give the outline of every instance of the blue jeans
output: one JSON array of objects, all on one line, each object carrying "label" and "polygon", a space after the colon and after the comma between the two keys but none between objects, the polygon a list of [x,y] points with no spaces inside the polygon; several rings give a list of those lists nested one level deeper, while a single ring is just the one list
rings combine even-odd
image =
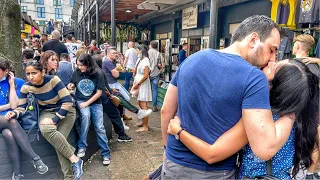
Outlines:
[{"label": "blue jeans", "polygon": [[131,72],[127,72],[126,70],[125,75],[125,88],[128,92],[129,90],[130,82],[133,75],[133,73]]},{"label": "blue jeans", "polygon": [[154,108],[155,107],[157,106],[157,102],[158,90],[157,92],[158,88],[158,83],[160,79],[160,77],[158,76],[154,77],[150,77],[150,81],[152,85],[152,89],[153,99],[152,97],[153,102],[152,104]]},{"label": "blue jeans", "polygon": [[[79,135],[80,137],[78,141],[78,148],[81,149],[86,149],[88,145],[86,141],[90,125],[90,117],[92,116],[91,120],[92,120],[97,137],[100,150],[101,156],[110,158],[110,150],[108,146],[108,141],[104,125],[103,112],[103,108],[102,104],[92,104],[84,109],[80,109],[81,113],[80,124],[80,133]],[[83,102],[79,101],[78,101],[79,106]]]}]

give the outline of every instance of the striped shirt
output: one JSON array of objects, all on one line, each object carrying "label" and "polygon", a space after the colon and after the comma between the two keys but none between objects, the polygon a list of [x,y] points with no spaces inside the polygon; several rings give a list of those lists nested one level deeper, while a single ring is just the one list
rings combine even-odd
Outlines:
[{"label": "striped shirt", "polygon": [[22,86],[20,95],[19,104],[18,108],[13,111],[17,114],[17,118],[24,113],[27,106],[27,93],[34,93],[36,98],[37,98],[40,110],[41,111],[56,112],[56,114],[52,120],[56,123],[65,117],[69,111],[72,107],[72,100],[70,95],[68,91],[58,76],[53,76],[45,75],[43,83],[40,85],[34,85],[29,82],[26,83]]}]

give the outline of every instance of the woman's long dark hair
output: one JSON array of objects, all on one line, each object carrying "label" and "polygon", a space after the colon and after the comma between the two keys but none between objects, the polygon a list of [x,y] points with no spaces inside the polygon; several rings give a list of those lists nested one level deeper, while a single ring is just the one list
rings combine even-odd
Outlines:
[{"label": "woman's long dark hair", "polygon": [[296,117],[295,124],[296,122],[295,141],[295,152],[294,159],[293,178],[298,173],[300,163],[307,169],[312,163],[311,156],[316,145],[318,145],[318,136],[317,129],[318,125],[319,95],[319,80],[309,69],[306,65],[299,61],[295,60],[289,60],[289,63],[282,66],[276,74],[272,83],[273,87],[270,92],[270,103],[274,114],[284,115],[291,113],[295,113]]},{"label": "woman's long dark hair", "polygon": [[83,65],[87,67],[86,73],[91,76],[92,75],[96,73],[100,70],[97,64],[96,63],[89,54],[81,54],[77,60],[79,62]]},{"label": "woman's long dark hair", "polygon": [[149,58],[148,49],[149,48],[145,45],[142,44],[136,48],[141,51],[142,56],[145,57]]}]

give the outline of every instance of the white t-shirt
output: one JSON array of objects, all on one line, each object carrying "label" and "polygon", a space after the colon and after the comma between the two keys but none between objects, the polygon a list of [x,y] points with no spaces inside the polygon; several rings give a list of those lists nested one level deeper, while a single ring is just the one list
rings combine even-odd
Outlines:
[{"label": "white t-shirt", "polygon": [[67,47],[70,59],[72,64],[75,64],[76,62],[76,54],[77,50],[81,48],[82,46],[82,44],[74,43],[65,43],[66,47]]},{"label": "white t-shirt", "polygon": [[127,50],[125,54],[125,57],[128,57],[128,61],[126,67],[126,68],[130,68],[134,69],[138,58],[136,52],[137,51],[133,48],[131,48]]}]

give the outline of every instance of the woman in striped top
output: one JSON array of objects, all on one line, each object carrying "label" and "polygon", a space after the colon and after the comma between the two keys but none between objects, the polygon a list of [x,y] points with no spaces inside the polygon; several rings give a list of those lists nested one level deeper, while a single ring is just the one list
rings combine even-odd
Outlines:
[{"label": "woman in striped top", "polygon": [[75,122],[75,110],[72,106],[72,100],[70,94],[61,81],[58,76],[51,76],[45,75],[43,67],[38,61],[29,61],[26,65],[25,72],[29,82],[26,83],[22,86],[18,108],[6,114],[6,119],[17,118],[23,114],[27,105],[27,93],[34,93],[38,101],[40,112],[39,127],[42,134],[46,139],[56,150],[60,163],[62,172],[64,173],[64,178],[72,178],[71,163],[72,163],[74,178],[79,180],[83,173],[82,169],[83,161],[74,154],[75,149],[68,143],[67,138]]}]

